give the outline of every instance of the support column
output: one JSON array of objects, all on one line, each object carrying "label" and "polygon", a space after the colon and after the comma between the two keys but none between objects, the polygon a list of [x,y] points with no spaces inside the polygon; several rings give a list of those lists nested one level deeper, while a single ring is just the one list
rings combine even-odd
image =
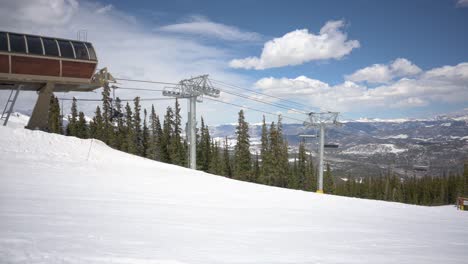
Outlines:
[{"label": "support column", "polygon": [[53,93],[54,87],[54,83],[48,83],[40,89],[38,97],[33,111],[26,128],[34,130],[37,129],[42,130],[46,130],[48,127],[48,114],[50,103],[50,98]]},{"label": "support column", "polygon": [[6,116],[4,121],[3,126],[6,126],[8,122],[10,116],[14,109],[14,106],[16,102],[17,98],[22,87],[22,85],[15,85],[16,91],[12,91],[12,93],[15,92],[13,99],[10,99],[11,95],[10,93],[10,97],[8,99],[8,101],[2,114],[2,118],[6,111],[7,111],[8,103],[10,103],[10,105]]},{"label": "support column", "polygon": [[189,98],[190,110],[189,126],[190,134],[190,168],[196,170],[196,96],[194,96]]},{"label": "support column", "polygon": [[318,186],[317,193],[323,193],[323,172],[324,168],[323,164],[324,148],[324,144],[325,140],[324,139],[325,135],[324,130],[324,126],[322,123],[320,126],[320,137],[319,156],[319,169]]}]

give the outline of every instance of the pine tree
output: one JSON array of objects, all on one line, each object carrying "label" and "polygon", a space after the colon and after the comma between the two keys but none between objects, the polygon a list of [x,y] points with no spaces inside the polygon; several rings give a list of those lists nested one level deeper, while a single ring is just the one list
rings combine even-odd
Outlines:
[{"label": "pine tree", "polygon": [[89,137],[88,126],[85,117],[84,113],[80,111],[79,114],[79,116],[76,128],[77,135],[76,136],[80,138],[87,138]]},{"label": "pine tree", "polygon": [[464,197],[468,197],[468,160],[464,162],[464,167],[463,176],[464,182],[463,189],[463,193]]},{"label": "pine tree", "polygon": [[76,136],[76,129],[75,129],[77,121],[78,115],[77,105],[77,101],[75,97],[73,97],[71,109],[71,113],[68,119],[69,122],[67,126],[67,135],[72,136]]},{"label": "pine tree", "polygon": [[98,105],[96,108],[95,114],[95,118],[94,116],[93,121],[95,125],[94,138],[95,138],[102,141],[104,140],[104,124],[100,107]]},{"label": "pine tree", "polygon": [[177,165],[184,166],[186,165],[186,154],[182,142],[181,134],[182,132],[182,124],[180,111],[181,111],[179,103],[176,98],[175,106],[174,111],[175,109],[174,115],[173,130],[173,134],[171,138],[170,145],[170,154],[172,163]]},{"label": "pine tree", "polygon": [[306,180],[308,171],[307,170],[307,157],[305,147],[305,142],[306,141],[302,140],[299,146],[298,163],[297,167],[297,171],[298,177],[297,176],[298,184],[297,188],[304,190],[306,190]]},{"label": "pine tree", "polygon": [[270,144],[269,140],[268,129],[265,120],[265,116],[263,116],[262,128],[261,137],[261,150],[260,154],[261,158],[261,165],[260,182],[264,184],[270,185],[272,184],[271,179],[271,161]]},{"label": "pine tree", "polygon": [[133,114],[130,106],[128,102],[127,103],[125,109],[126,114],[125,117],[125,140],[123,146],[123,150],[131,154],[137,154],[137,147],[135,143],[135,131],[134,127]]},{"label": "pine tree", "polygon": [[216,175],[222,175],[221,156],[220,150],[217,142],[212,141],[211,146],[211,150],[212,150],[211,154],[210,163],[208,171],[209,172]]},{"label": "pine tree", "polygon": [[115,111],[113,117],[113,119],[117,127],[116,128],[115,133],[113,137],[114,141],[113,140],[113,145],[116,149],[123,150],[123,147],[125,139],[125,134],[126,130],[125,123],[123,117],[124,116],[122,112],[123,111],[120,98],[118,96],[115,101]]},{"label": "pine tree", "polygon": [[141,117],[140,112],[141,112],[140,97],[135,97],[134,102],[133,122],[134,136],[134,142],[136,150],[136,154],[140,156],[144,156],[143,141],[143,133],[141,121]]},{"label": "pine tree", "polygon": [[143,131],[142,132],[142,153],[144,157],[148,157],[149,153],[148,153],[150,142],[150,138],[149,129],[147,125],[147,112],[145,108],[144,110]]},{"label": "pine tree", "polygon": [[324,192],[331,194],[333,194],[335,189],[332,175],[330,167],[330,166],[327,162],[326,169],[326,170],[324,174],[323,184]]},{"label": "pine tree", "polygon": [[231,178],[233,177],[233,173],[232,168],[231,161],[229,153],[229,146],[228,139],[229,138],[225,137],[224,144],[223,153],[224,171],[223,175],[228,177]]},{"label": "pine tree", "polygon": [[162,130],[159,118],[155,111],[154,105],[152,105],[152,107],[150,117],[150,125],[151,127],[150,140],[148,152],[148,158],[155,160],[160,160],[160,150],[161,138]]},{"label": "pine tree", "polygon": [[253,166],[251,182],[253,182],[258,183],[260,178],[260,166],[259,155],[257,151],[255,154],[255,158]]},{"label": "pine tree", "polygon": [[288,148],[288,144],[286,140],[284,138],[282,124],[282,118],[280,114],[278,117],[277,130],[278,138],[277,147],[278,149],[275,151],[273,151],[278,153],[277,175],[279,180],[278,185],[279,186],[283,187],[287,187],[288,183],[289,173],[289,165]]},{"label": "pine tree", "polygon": [[112,100],[110,96],[110,89],[108,85],[104,85],[102,93],[103,98],[102,113],[103,126],[102,131],[102,136],[101,140],[103,140],[106,144],[110,145],[114,142],[113,135],[113,128],[111,120],[112,120]]},{"label": "pine tree", "polygon": [[307,160],[305,186],[305,190],[310,191],[316,191],[317,189],[317,183],[316,170],[314,166],[313,159],[311,155],[307,155]]},{"label": "pine tree", "polygon": [[166,116],[165,114],[162,132],[160,148],[161,152],[161,161],[168,163],[171,163],[171,158],[169,145],[172,140],[172,137],[174,133],[173,131],[174,125],[173,126],[174,120],[174,116],[173,111],[171,107],[167,107]]},{"label": "pine tree", "polygon": [[208,127],[205,124],[203,117],[201,118],[200,137],[198,143],[197,152],[198,150],[198,157],[199,159],[197,163],[197,167],[201,170],[206,171],[208,171],[211,157],[211,139]]},{"label": "pine tree", "polygon": [[239,115],[238,121],[238,125],[236,128],[237,142],[234,151],[235,151],[234,156],[234,178],[242,180],[250,180],[251,164],[251,160],[249,136],[249,131],[248,124],[245,120],[244,114],[243,110],[240,110]]},{"label": "pine tree", "polygon": [[52,133],[62,134],[63,133],[62,128],[62,119],[60,113],[60,106],[57,98],[53,95],[51,95],[50,102],[48,118],[48,131]]}]

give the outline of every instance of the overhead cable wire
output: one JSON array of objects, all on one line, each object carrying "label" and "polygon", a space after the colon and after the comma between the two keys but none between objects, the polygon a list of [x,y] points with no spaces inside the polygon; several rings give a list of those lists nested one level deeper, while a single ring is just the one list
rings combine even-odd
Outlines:
[{"label": "overhead cable wire", "polygon": [[290,119],[296,121],[303,122],[303,120],[279,114],[266,111],[253,108],[237,104],[223,101],[214,99],[212,98],[207,97],[203,98],[206,99],[217,102],[230,105],[237,107],[246,109],[250,110],[267,114],[275,116],[280,116],[286,119]]},{"label": "overhead cable wire", "polygon": [[145,88],[129,87],[121,87],[115,86],[117,87],[111,87],[112,89],[116,88],[114,89],[121,90],[131,90],[148,91],[154,91],[161,92],[165,90],[161,89],[157,89]]},{"label": "overhead cable wire", "polygon": [[255,98],[250,97],[246,95],[236,93],[224,90],[220,90],[223,92],[236,96],[246,99],[254,101],[268,105],[284,109],[286,110],[295,112],[299,114],[307,114],[308,112],[298,110],[288,107],[284,105],[270,102],[265,101]]},{"label": "overhead cable wire", "polygon": [[135,82],[150,83],[159,84],[174,85],[178,85],[178,83],[174,83],[158,81],[146,80],[129,79],[125,78],[115,78],[115,80],[124,81]]},{"label": "overhead cable wire", "polygon": [[[256,91],[255,90],[242,87],[226,83],[222,81],[211,79],[210,80],[214,82],[219,83],[225,86],[237,89],[239,89],[251,92],[256,94],[261,95],[279,100],[281,100],[285,102],[287,102],[298,105],[302,107],[310,107],[310,106],[294,101],[289,99],[285,99],[277,96],[271,95]],[[305,109],[304,109],[302,109],[308,112],[313,112]]]},{"label": "overhead cable wire", "polygon": [[[251,100],[276,107],[295,112],[301,114],[306,114],[310,111],[303,111],[297,110],[292,107],[289,107],[283,104],[270,102],[263,100],[240,94],[232,92],[222,89],[223,92],[236,96],[249,100]],[[286,99],[258,92],[253,90],[240,87],[232,85],[219,81],[210,79],[211,80],[222,84],[240,89],[246,90],[261,95],[273,98],[280,100],[294,103],[299,105],[299,103]],[[115,78],[116,80],[136,82],[151,83],[161,84],[174,85],[178,85],[178,83],[173,83],[157,81],[147,80],[142,80],[122,78]],[[120,87],[116,87],[116,89],[129,90],[153,91],[164,91],[159,89],[140,88]]]},{"label": "overhead cable wire", "polygon": [[[157,101],[170,100],[174,100],[177,98],[173,98],[167,97],[169,98],[140,98],[140,101]],[[77,101],[84,101],[95,102],[99,102],[104,101],[101,99],[74,99]],[[118,99],[122,102],[130,102],[136,100],[134,99]],[[60,100],[69,101],[73,101],[73,98],[57,98]]]}]

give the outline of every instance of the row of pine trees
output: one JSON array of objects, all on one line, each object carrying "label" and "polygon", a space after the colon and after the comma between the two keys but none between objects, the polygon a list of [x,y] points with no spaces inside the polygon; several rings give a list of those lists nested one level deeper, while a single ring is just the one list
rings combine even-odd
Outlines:
[{"label": "row of pine trees", "polygon": [[[102,94],[102,106],[97,106],[92,120],[86,120],[84,113],[77,110],[77,100],[73,99],[71,110],[66,128],[62,128],[62,118],[58,99],[52,95],[49,112],[49,132],[58,133],[81,138],[95,138],[118,150],[163,162],[183,166],[188,166],[188,145],[182,133],[182,122],[180,104],[176,98],[174,107],[167,107],[165,115],[160,118],[153,105],[148,113],[146,109],[142,110],[139,97],[134,98],[132,107],[129,102],[124,103],[117,97],[113,104],[109,88],[104,88]],[[298,153],[290,154],[288,143],[284,137],[281,116],[274,122],[267,124],[264,116],[262,125],[260,153],[252,152],[250,144],[249,126],[242,109],[239,113],[235,140],[216,141],[211,137],[209,129],[202,117],[200,127],[197,132],[197,169],[214,174],[245,181],[274,186],[315,192],[317,188],[317,171],[311,156],[306,151],[305,142],[300,143]],[[324,175],[324,192],[333,194],[346,196],[399,202],[423,205],[432,205],[453,204],[458,196],[468,196],[468,165],[465,164],[464,175],[451,175],[444,177],[403,178],[389,172],[383,177],[360,177],[351,174],[345,178],[336,178],[332,174],[328,163]]]}]

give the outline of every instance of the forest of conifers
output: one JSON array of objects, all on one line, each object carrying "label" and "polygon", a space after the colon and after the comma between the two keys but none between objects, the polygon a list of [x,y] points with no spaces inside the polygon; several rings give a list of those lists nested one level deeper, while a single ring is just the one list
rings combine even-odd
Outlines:
[{"label": "forest of conifers", "polygon": [[[52,95],[49,113],[48,131],[81,138],[94,138],[100,140],[115,149],[154,160],[187,167],[187,142],[182,134],[182,122],[180,104],[176,99],[174,107],[167,107],[165,114],[160,118],[153,105],[149,111],[141,109],[139,96],[135,98],[132,106],[127,102],[124,106],[118,97],[114,103],[110,95],[110,88],[104,87],[102,105],[96,107],[95,115],[89,123],[86,119],[84,113],[77,110],[77,99],[73,100],[71,110],[66,127],[62,127],[63,122],[58,99]],[[288,143],[283,135],[281,115],[276,122],[267,125],[263,117],[260,153],[251,153],[250,144],[249,125],[245,120],[244,110],[239,110],[235,146],[229,146],[227,138],[220,142],[212,139],[208,128],[202,117],[200,127],[197,131],[197,169],[214,174],[239,180],[286,188],[314,191],[317,189],[317,171],[314,160],[306,151],[304,142],[300,143],[298,153],[288,153]],[[398,175],[390,171],[385,176],[364,177],[357,175],[349,175],[345,178],[334,177],[329,163],[324,174],[324,193],[346,196],[423,205],[435,205],[454,204],[458,196],[468,196],[468,163],[465,162],[463,175],[412,177]],[[292,156],[294,161],[289,161]]]}]

